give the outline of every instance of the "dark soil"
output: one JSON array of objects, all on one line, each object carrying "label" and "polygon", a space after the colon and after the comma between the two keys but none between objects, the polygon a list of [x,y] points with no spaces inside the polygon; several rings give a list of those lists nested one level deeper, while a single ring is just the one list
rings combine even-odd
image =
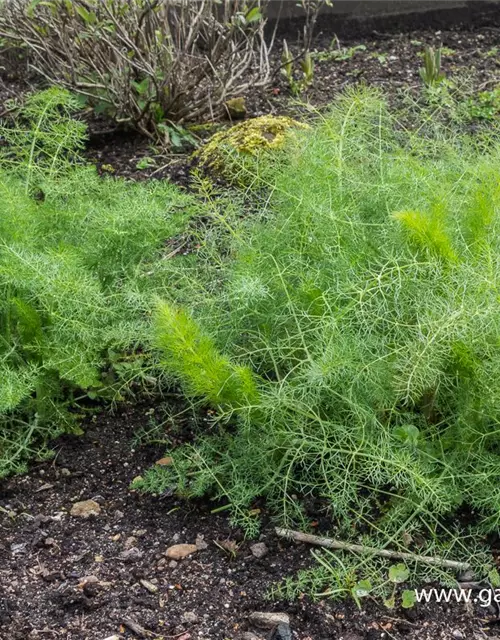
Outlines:
[{"label": "dark soil", "polygon": [[[290,615],[294,640],[425,638],[462,638],[470,640],[491,637],[488,620],[497,616],[497,611],[456,605],[418,605],[414,609],[390,611],[373,601],[360,611],[353,602],[311,602],[306,596],[292,603],[266,600],[265,595],[271,586],[311,564],[308,548],[277,539],[270,524],[264,526],[261,537],[270,552],[262,559],[255,558],[241,532],[231,527],[225,516],[210,514],[210,503],[187,503],[174,497],[143,496],[130,489],[130,482],[163,456],[162,446],[134,446],[134,436],[154,418],[155,410],[147,406],[124,406],[114,415],[102,413],[89,420],[83,437],[66,436],[55,442],[55,460],[36,465],[28,475],[0,482],[0,640],[55,638],[70,640],[104,640],[116,633],[120,639],[138,637],[125,626],[131,619],[158,638],[204,638],[218,640],[237,638],[250,628],[248,617],[254,611],[283,611]],[[202,536],[207,547],[174,564],[164,554],[169,545],[194,542]],[[69,514],[74,502],[93,499],[101,506],[101,514],[84,519]],[[238,545],[234,556],[216,545],[226,540]],[[140,581],[146,580],[153,585],[153,594]],[[257,632],[264,639],[267,633]]]},{"label": "dark soil", "polygon": [[8,105],[8,101],[18,98],[33,88],[35,79],[32,78],[25,61],[22,55],[15,49],[6,49],[0,50],[0,115],[4,115]]}]

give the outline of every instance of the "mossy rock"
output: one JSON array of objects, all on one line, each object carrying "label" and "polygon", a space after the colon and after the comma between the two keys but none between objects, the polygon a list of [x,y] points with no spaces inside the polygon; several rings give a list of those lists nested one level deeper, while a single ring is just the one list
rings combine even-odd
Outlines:
[{"label": "mossy rock", "polygon": [[284,148],[285,143],[291,132],[302,129],[309,129],[308,125],[299,122],[289,117],[283,116],[264,115],[240,123],[213,135],[201,149],[195,152],[194,156],[199,166],[211,173],[219,175],[230,181],[237,176],[237,181],[241,181],[245,169],[250,170],[251,166],[260,155]]}]

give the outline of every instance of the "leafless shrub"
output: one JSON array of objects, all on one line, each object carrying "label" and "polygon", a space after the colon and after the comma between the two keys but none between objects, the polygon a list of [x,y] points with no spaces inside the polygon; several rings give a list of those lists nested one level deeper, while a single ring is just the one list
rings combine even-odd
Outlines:
[{"label": "leafless shrub", "polygon": [[318,17],[323,7],[328,7],[332,6],[332,0],[300,0],[296,3],[303,9],[304,13],[303,42],[303,47],[305,52],[310,51],[312,44],[312,40]]},{"label": "leafless shrub", "polygon": [[0,35],[28,47],[32,67],[51,82],[71,89],[86,97],[96,108],[110,115],[118,122],[127,124],[153,137],[163,135],[166,120],[179,123],[213,117],[220,113],[226,100],[252,87],[265,85],[270,79],[269,46],[264,39],[264,0],[55,0],[40,2],[29,0],[5,0],[0,6]]}]

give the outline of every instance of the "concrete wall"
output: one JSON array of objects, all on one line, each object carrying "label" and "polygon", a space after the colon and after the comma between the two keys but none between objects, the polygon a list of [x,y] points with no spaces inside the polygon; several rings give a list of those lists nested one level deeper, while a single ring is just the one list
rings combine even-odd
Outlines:
[{"label": "concrete wall", "polygon": [[[354,17],[375,16],[429,11],[440,9],[464,8],[471,3],[464,0],[333,0],[331,7],[324,7],[323,12],[331,14],[349,15]],[[280,16],[286,18],[299,17],[303,15],[302,8],[297,6],[299,0],[269,0],[268,14],[271,19]],[[500,0],[489,0],[498,3]],[[482,4],[481,1],[474,4]]]}]

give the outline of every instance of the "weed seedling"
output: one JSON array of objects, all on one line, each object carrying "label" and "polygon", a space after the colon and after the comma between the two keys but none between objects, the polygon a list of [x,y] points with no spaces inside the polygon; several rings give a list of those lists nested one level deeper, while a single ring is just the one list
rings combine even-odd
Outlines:
[{"label": "weed seedling", "polygon": [[139,170],[145,170],[156,166],[156,162],[154,158],[147,156],[146,156],[142,158],[136,163],[136,168]]},{"label": "weed seedling", "polygon": [[281,70],[282,74],[286,79],[292,95],[297,96],[304,92],[312,83],[314,79],[314,62],[313,55],[307,50],[299,63],[300,69],[299,76],[297,79],[294,64],[294,58],[285,39],[283,43],[282,64]]},{"label": "weed seedling", "polygon": [[426,46],[423,56],[424,60],[424,66],[419,72],[424,84],[427,88],[431,88],[435,87],[443,81],[446,75],[441,70],[441,47],[434,51],[434,48],[430,46]]},{"label": "weed seedling", "polygon": [[313,56],[318,62],[331,61],[340,62],[350,60],[357,54],[366,50],[368,48],[364,45],[356,45],[348,48],[344,47],[341,47],[338,38],[334,38],[331,43],[329,51],[314,52]]},{"label": "weed seedling", "polygon": [[489,91],[483,91],[470,98],[467,102],[467,110],[470,117],[474,119],[490,121],[497,117],[500,112],[500,87]]}]

